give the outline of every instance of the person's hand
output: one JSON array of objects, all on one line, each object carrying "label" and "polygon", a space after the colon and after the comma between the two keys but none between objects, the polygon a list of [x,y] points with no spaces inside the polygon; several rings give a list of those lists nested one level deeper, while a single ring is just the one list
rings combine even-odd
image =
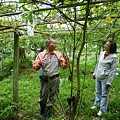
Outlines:
[{"label": "person's hand", "polygon": [[95,76],[93,75],[92,74],[92,78],[95,79]]},{"label": "person's hand", "polygon": [[106,89],[107,89],[111,86],[109,84],[106,84]]},{"label": "person's hand", "polygon": [[33,61],[32,65],[36,65],[34,64],[40,65],[40,61],[38,60],[34,61]]},{"label": "person's hand", "polygon": [[69,63],[69,56],[64,56],[65,61],[68,65]]},{"label": "person's hand", "polygon": [[40,61],[38,60],[34,61],[32,64],[33,67],[37,72],[40,68]]},{"label": "person's hand", "polygon": [[40,65],[40,61],[38,61],[40,60],[36,61],[36,64]]}]

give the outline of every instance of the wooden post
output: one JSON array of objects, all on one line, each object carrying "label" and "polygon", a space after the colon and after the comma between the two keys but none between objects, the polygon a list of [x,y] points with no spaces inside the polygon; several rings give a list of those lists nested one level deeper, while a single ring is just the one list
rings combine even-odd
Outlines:
[{"label": "wooden post", "polygon": [[13,102],[18,102],[18,74],[19,60],[19,36],[16,32],[15,30],[14,32],[14,57],[13,70],[14,70],[13,77]]}]

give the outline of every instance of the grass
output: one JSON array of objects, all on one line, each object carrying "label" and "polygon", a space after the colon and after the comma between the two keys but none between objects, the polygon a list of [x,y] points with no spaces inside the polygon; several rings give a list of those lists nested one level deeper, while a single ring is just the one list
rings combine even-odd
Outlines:
[{"label": "grass", "polygon": [[[12,120],[16,119],[25,120],[38,120],[38,119],[35,115],[39,110],[39,103],[38,105],[39,97],[39,89],[40,85],[39,76],[39,72],[37,72],[32,69],[25,69],[19,76],[19,83],[18,81],[19,86],[18,93],[19,95],[18,100],[18,104],[12,102],[13,100],[13,89],[12,91],[13,85],[13,76],[9,76],[9,77],[0,82],[0,116],[1,120]],[[76,120],[91,120],[96,119],[98,110],[95,110],[91,111],[90,107],[92,106],[95,98],[95,81],[91,77],[91,71],[89,71],[90,73],[86,75],[84,80],[84,75],[81,75],[81,99],[79,103],[76,116]],[[70,110],[69,106],[67,102],[67,98],[70,97],[71,91],[70,93],[71,85],[69,80],[68,82],[68,74],[66,69],[65,71],[61,71],[60,78],[61,76],[60,95],[59,93],[60,102],[57,100],[55,104],[54,108],[52,112],[52,116],[49,120],[64,120],[63,116],[64,110],[66,115],[68,115]],[[116,76],[112,86],[111,85],[110,92],[110,96],[108,108],[108,112],[102,116],[104,117],[102,118],[109,120],[119,120],[120,116],[120,86],[119,88],[120,81],[120,77]],[[76,83],[76,78],[74,78],[73,91],[73,96],[75,95],[77,90],[76,86],[77,82]],[[91,70],[89,65],[89,70]],[[41,119],[43,118],[38,118]]]}]

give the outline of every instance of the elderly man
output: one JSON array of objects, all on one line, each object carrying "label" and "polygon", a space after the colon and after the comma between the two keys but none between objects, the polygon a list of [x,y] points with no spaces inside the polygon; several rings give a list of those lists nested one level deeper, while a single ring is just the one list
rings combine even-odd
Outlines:
[{"label": "elderly man", "polygon": [[33,68],[36,70],[40,70],[38,69],[42,68],[42,76],[40,77],[41,81],[40,96],[40,104],[41,110],[39,115],[41,115],[47,120],[49,118],[51,109],[54,104],[54,103],[57,98],[59,91],[60,80],[59,75],[59,66],[63,68],[64,69],[68,68],[69,64],[69,59],[68,57],[64,57],[59,53],[55,51],[56,45],[56,40],[54,38],[50,38],[46,40],[46,51],[41,52],[37,55],[36,59],[33,63]]}]

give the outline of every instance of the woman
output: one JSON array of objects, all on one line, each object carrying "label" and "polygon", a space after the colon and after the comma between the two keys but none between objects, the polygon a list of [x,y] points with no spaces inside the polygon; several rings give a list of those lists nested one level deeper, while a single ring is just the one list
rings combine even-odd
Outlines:
[{"label": "woman", "polygon": [[116,45],[115,41],[111,40],[107,42],[106,43],[104,46],[104,50],[106,51],[101,52],[100,57],[99,55],[99,59],[94,72],[92,77],[94,78],[92,79],[96,79],[96,98],[94,104],[95,105],[90,108],[92,109],[96,109],[98,107],[100,108],[98,114],[97,112],[98,116],[99,116],[103,115],[101,114],[107,111],[108,102],[108,98],[109,88],[113,82],[116,71],[117,65],[117,56],[115,55],[117,46]]}]

